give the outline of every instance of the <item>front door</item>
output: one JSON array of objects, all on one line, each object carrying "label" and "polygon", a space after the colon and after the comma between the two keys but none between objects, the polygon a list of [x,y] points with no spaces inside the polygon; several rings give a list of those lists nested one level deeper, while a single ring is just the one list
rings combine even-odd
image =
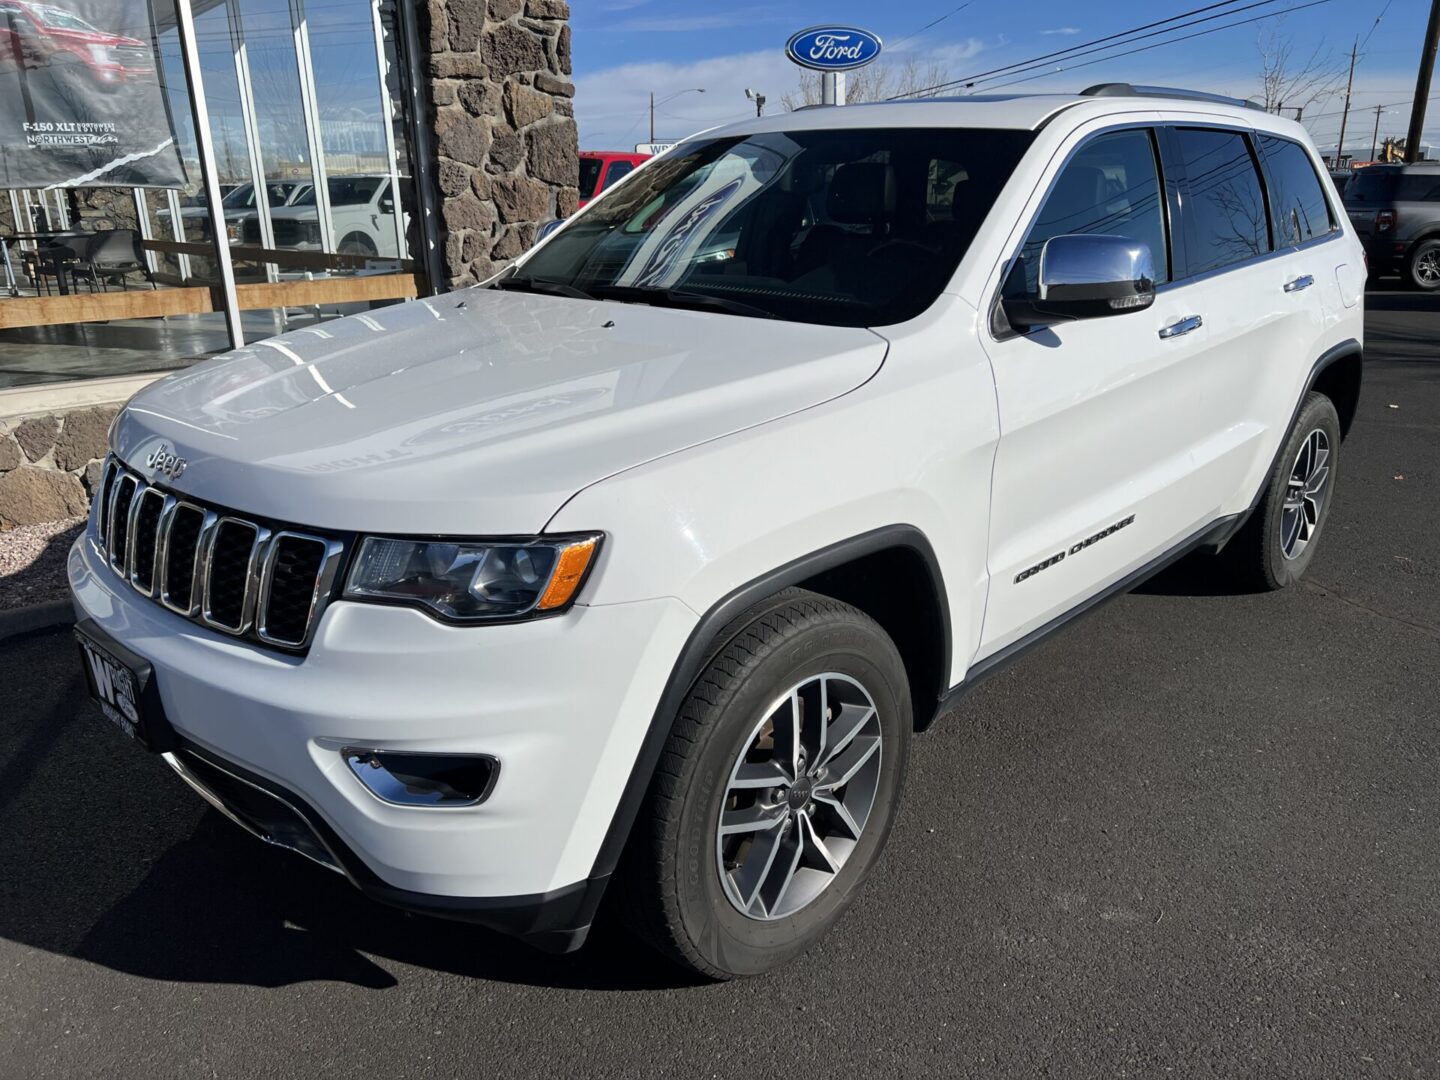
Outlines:
[{"label": "front door", "polygon": [[1006,297],[1036,297],[1040,249],[1051,236],[1079,233],[1122,235],[1150,245],[1160,288],[1154,305],[1143,311],[1073,322],[986,339],[997,389],[1001,434],[994,467],[989,562],[991,584],[978,659],[1017,641],[1162,552],[1200,526],[1213,508],[1201,493],[1194,452],[1216,429],[1214,376],[1204,359],[1210,332],[1205,320],[1203,283],[1170,283],[1175,262],[1169,220],[1171,209],[1159,163],[1157,132],[1141,127],[1101,133],[1081,142],[1060,170],[1005,281]]}]

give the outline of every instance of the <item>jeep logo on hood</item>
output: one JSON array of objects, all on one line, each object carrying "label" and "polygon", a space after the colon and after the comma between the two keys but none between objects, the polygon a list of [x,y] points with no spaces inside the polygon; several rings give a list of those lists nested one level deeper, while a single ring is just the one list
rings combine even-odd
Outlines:
[{"label": "jeep logo on hood", "polygon": [[162,442],[145,460],[146,466],[154,471],[157,476],[167,477],[172,480],[177,479],[187,466],[187,460],[180,457],[172,451],[167,443]]}]

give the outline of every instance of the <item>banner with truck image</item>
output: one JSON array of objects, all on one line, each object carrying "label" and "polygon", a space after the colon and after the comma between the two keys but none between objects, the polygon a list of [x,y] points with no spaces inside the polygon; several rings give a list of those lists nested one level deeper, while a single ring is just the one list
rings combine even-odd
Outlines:
[{"label": "banner with truck image", "polygon": [[186,180],[157,55],[155,14],[147,0],[0,0],[0,188],[105,187],[184,187]]}]

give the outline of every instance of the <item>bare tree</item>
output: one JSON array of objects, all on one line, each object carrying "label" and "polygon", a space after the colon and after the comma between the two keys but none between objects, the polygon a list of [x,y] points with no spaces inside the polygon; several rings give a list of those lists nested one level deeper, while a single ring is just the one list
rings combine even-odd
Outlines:
[{"label": "bare tree", "polygon": [[1275,112],[1281,108],[1302,110],[1337,93],[1345,79],[1347,70],[1346,62],[1325,46],[1322,40],[1307,57],[1297,59],[1292,37],[1286,32],[1283,19],[1277,19],[1258,34],[1257,46],[1260,56],[1260,100],[1267,112]]},{"label": "bare tree", "polygon": [[[912,94],[949,80],[949,69],[942,63],[935,61],[922,62],[912,57],[899,65],[882,61],[848,72],[846,84],[846,101],[852,103],[878,101]],[[797,87],[783,96],[782,103],[789,112],[803,106],[817,104],[821,102],[821,78],[819,72],[802,69]]]}]

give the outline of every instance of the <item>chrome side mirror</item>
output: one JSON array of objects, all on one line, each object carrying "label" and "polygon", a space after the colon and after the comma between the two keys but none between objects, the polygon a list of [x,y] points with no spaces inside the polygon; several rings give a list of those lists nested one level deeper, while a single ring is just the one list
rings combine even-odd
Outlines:
[{"label": "chrome side mirror", "polygon": [[1145,310],[1155,301],[1154,259],[1147,244],[1127,237],[1098,234],[1068,234],[1050,238],[1041,249],[1037,299],[1005,301],[1005,314],[1012,326],[1021,329],[1063,321],[1105,317]]}]

